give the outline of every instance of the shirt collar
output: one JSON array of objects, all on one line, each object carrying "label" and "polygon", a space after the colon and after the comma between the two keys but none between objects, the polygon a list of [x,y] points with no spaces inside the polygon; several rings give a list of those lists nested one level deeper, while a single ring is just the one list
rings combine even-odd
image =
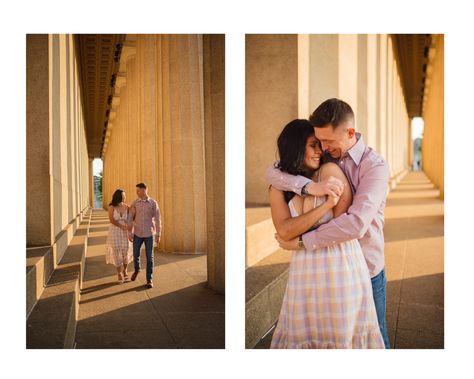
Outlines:
[{"label": "shirt collar", "polygon": [[138,198],[138,201],[147,202],[148,202],[150,198],[148,195],[148,197],[144,199]]},{"label": "shirt collar", "polygon": [[366,146],[360,133],[356,133],[356,136],[357,142],[348,150],[344,156],[349,155],[358,167],[359,164],[365,151]]}]

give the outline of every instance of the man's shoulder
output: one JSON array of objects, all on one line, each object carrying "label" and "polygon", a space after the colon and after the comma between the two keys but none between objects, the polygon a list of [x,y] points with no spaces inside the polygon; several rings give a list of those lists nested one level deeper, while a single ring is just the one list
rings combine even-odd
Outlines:
[{"label": "man's shoulder", "polygon": [[366,170],[376,167],[379,169],[382,169],[388,173],[389,171],[389,166],[387,161],[374,149],[370,147],[366,147],[366,148],[363,159],[361,161],[361,169],[362,167],[365,171]]},{"label": "man's shoulder", "polygon": [[387,165],[386,161],[376,150],[371,147],[367,146],[364,155],[364,159],[361,160],[366,164],[371,165]]},{"label": "man's shoulder", "polygon": [[154,205],[154,206],[158,206],[158,202],[154,199],[150,197],[148,198],[150,199],[148,199],[150,203]]}]

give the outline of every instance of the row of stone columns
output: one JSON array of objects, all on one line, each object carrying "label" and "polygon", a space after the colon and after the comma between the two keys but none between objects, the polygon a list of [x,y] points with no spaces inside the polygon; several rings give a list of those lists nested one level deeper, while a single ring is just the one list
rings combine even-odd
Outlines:
[{"label": "row of stone columns", "polygon": [[[305,93],[300,92],[300,102],[312,103],[311,109],[305,108],[309,115],[322,101],[330,97],[337,97],[349,102],[356,115],[356,128],[363,136],[366,143],[382,155],[390,165],[392,176],[396,176],[408,168],[409,140],[410,122],[407,111],[400,76],[394,55],[391,36],[387,35],[318,35],[300,36],[299,48],[307,50],[309,65],[307,80],[311,84]],[[308,39],[310,43],[302,44],[302,39]],[[299,117],[308,117],[300,113]]]},{"label": "row of stone columns", "polygon": [[366,143],[380,153],[388,161],[394,180],[409,167],[410,137],[410,122],[406,108],[400,77],[394,55],[391,37],[387,35],[246,35],[246,200],[248,206],[268,204],[267,184],[264,178],[265,168],[276,159],[276,140],[284,125],[295,118],[307,118],[321,102],[332,97],[340,98],[351,104],[356,116],[356,128],[363,136]]},{"label": "row of stone columns", "polygon": [[[139,182],[147,183],[150,196],[157,200],[161,211],[163,227],[160,250],[168,252],[189,253],[209,253],[210,283],[214,288],[224,291],[223,274],[224,230],[216,227],[215,206],[221,207],[221,215],[216,218],[222,224],[224,211],[224,75],[224,50],[220,43],[214,44],[210,41],[223,41],[223,36],[183,35],[128,35],[124,43],[103,152],[104,169],[103,180],[104,205],[106,209],[116,188],[125,188],[129,204],[135,197],[135,185]],[[215,51],[221,49],[216,60]],[[216,196],[206,196],[214,191]],[[204,55],[204,40],[207,53]]]},{"label": "row of stone columns", "polygon": [[27,246],[42,246],[53,245],[61,233],[89,204],[89,164],[81,95],[79,85],[78,64],[72,35],[27,35],[27,219]]}]

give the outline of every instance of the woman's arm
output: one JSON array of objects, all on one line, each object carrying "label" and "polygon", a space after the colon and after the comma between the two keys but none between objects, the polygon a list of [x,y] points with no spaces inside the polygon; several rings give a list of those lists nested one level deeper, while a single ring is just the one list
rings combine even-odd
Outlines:
[{"label": "woman's arm", "polygon": [[290,240],[306,232],[330,209],[335,205],[328,200],[320,206],[311,210],[308,212],[297,217],[292,217],[289,210],[289,207],[284,198],[283,192],[271,186],[269,192],[272,218],[276,231],[281,238],[286,241]]},{"label": "woman's arm", "polygon": [[133,229],[133,219],[131,213],[131,207],[126,204],[127,210],[127,217],[126,221],[128,228],[127,230],[131,232]]},{"label": "woman's arm", "polygon": [[[340,167],[334,163],[326,163],[321,166],[320,170],[321,178],[320,176],[321,181],[326,179],[330,177],[334,177],[340,180],[343,184],[344,189],[341,195],[337,204],[333,209],[333,217],[335,218],[342,214],[347,212],[352,203],[352,194],[350,185],[347,178]],[[327,200],[331,200],[331,196],[327,196]]]},{"label": "woman's arm", "polygon": [[113,214],[114,209],[113,206],[109,206],[108,212],[109,218],[110,223],[122,229],[127,230],[128,230],[128,227],[126,225],[120,224],[114,219]]}]

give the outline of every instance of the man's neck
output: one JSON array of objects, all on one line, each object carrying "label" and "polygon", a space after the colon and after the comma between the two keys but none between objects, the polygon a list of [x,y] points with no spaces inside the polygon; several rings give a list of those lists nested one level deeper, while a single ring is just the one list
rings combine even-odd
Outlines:
[{"label": "man's neck", "polygon": [[345,150],[343,154],[348,153],[351,148],[355,146],[355,145],[358,141],[358,140],[355,135],[349,143],[349,147]]},{"label": "man's neck", "polygon": [[150,197],[147,195],[142,196],[138,197],[142,200],[146,200]]}]

